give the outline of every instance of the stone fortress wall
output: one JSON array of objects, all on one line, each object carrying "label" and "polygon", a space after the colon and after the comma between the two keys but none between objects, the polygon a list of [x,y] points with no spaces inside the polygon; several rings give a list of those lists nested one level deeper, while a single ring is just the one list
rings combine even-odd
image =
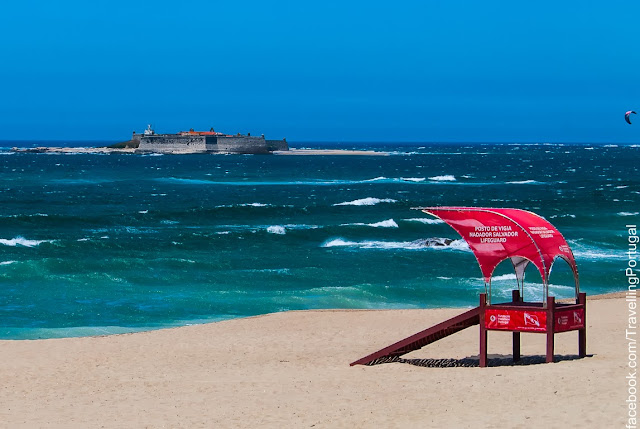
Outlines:
[{"label": "stone fortress wall", "polygon": [[242,153],[249,154],[253,153],[258,154],[264,154],[269,152],[266,141],[264,137],[238,136],[227,137],[225,136],[219,136],[212,138],[216,140],[216,142],[212,144],[207,144],[207,148],[210,152],[233,153]]},{"label": "stone fortress wall", "polygon": [[171,153],[229,153],[252,154],[264,154],[275,151],[289,150],[286,140],[266,140],[263,135],[259,137],[238,134],[234,136],[224,135],[201,135],[193,134],[189,135],[173,134],[143,134],[133,133],[132,141],[138,143],[138,152]]},{"label": "stone fortress wall", "polygon": [[141,152],[178,153],[187,153],[191,152],[196,153],[207,151],[206,142],[206,136],[191,136],[169,135],[149,135],[141,137],[138,149]]}]

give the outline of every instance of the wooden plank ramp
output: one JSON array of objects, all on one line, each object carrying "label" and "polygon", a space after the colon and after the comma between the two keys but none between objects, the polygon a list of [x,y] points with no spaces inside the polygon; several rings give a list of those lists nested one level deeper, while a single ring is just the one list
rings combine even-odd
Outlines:
[{"label": "wooden plank ramp", "polygon": [[480,308],[476,307],[468,311],[413,335],[353,362],[349,365],[373,365],[377,363],[383,363],[389,359],[397,357],[421,348],[429,344],[472,326],[479,324],[479,318]]}]

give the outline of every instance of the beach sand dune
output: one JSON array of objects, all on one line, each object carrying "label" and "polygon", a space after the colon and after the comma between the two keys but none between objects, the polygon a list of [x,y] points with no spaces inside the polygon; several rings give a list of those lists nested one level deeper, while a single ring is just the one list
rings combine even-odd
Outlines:
[{"label": "beach sand dune", "polygon": [[[483,427],[518,428],[545,427],[611,427],[626,424],[627,345],[624,332],[627,322],[627,308],[623,298],[588,301],[588,358],[577,359],[577,332],[556,335],[556,354],[565,360],[555,363],[511,366],[431,368],[402,363],[349,367],[349,363],[378,349],[460,313],[462,309],[355,311],[311,311],[289,312],[165,330],[114,336],[26,341],[0,341],[3,362],[0,368],[0,426],[5,427],[119,427],[252,428],[262,427],[369,428]],[[479,327],[475,326],[405,356],[409,359],[477,359]],[[511,333],[489,332],[489,357],[511,357]],[[545,335],[522,334],[522,356],[545,355]]]}]

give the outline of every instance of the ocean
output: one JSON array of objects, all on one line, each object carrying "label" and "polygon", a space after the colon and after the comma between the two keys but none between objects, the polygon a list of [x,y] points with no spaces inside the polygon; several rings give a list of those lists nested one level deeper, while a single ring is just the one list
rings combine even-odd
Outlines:
[{"label": "ocean", "polygon": [[[0,142],[0,339],[28,339],[111,334],[194,324],[289,310],[320,309],[383,309],[475,306],[484,285],[477,262],[455,231],[435,218],[411,208],[429,206],[473,206],[522,208],[544,216],[562,232],[576,256],[582,291],[592,294],[623,290],[628,246],[626,224],[638,222],[640,208],[639,145],[592,144],[381,144],[289,143],[295,148],[376,150],[391,152],[390,156],[355,156],[56,154],[12,153],[10,146],[33,147],[43,142]],[[569,266],[559,261],[552,271],[550,293],[560,298],[574,297],[574,289]],[[508,260],[498,267],[492,285],[494,301],[506,300],[517,283]],[[531,267],[527,268],[524,293],[527,300],[542,300],[541,276]],[[454,240],[445,246],[424,246],[428,238]],[[91,146],[96,142],[73,144]]]}]

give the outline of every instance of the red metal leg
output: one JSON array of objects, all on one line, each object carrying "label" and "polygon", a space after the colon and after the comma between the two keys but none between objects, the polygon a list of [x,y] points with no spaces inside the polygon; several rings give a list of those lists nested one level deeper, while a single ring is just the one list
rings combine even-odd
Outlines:
[{"label": "red metal leg", "polygon": [[482,293],[484,294],[480,294],[480,305],[479,307],[480,311],[479,315],[480,335],[479,365],[481,367],[487,367],[487,331],[485,327],[485,316],[486,298],[486,294]]},{"label": "red metal leg", "polygon": [[519,361],[521,357],[520,350],[520,332],[513,332],[512,336],[513,338],[513,361],[515,362]]},{"label": "red metal leg", "polygon": [[578,303],[584,306],[584,314],[583,319],[584,327],[578,331],[579,339],[579,357],[586,357],[586,344],[587,318],[586,297],[586,293],[579,293]]},{"label": "red metal leg", "polygon": [[[520,352],[520,332],[513,332],[512,336],[513,342],[513,361],[515,362],[519,361],[521,357]],[[512,302],[516,303],[520,301],[520,297],[519,290],[512,290]]]}]

